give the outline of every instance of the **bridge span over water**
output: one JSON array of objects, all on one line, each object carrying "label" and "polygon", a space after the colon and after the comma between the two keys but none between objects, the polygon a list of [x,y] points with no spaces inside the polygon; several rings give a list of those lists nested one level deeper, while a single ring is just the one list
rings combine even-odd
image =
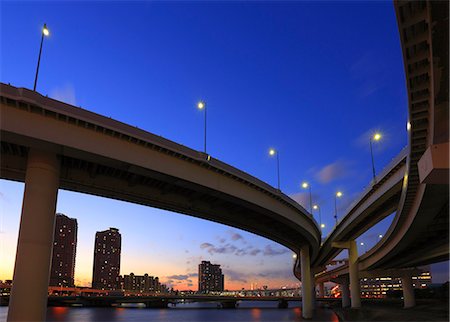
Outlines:
[{"label": "bridge span over water", "polygon": [[[43,96],[31,90],[0,84],[1,106],[1,178],[26,182],[9,315],[12,320],[36,316],[45,317],[45,304],[53,239],[55,208],[58,188],[102,196],[165,209],[214,221],[252,232],[275,241],[309,258],[317,256],[321,238],[318,226],[311,215],[301,206],[280,191],[257,179],[208,155],[188,148],[147,132],[100,115]],[[31,305],[25,310],[20,309],[25,297]]]}]

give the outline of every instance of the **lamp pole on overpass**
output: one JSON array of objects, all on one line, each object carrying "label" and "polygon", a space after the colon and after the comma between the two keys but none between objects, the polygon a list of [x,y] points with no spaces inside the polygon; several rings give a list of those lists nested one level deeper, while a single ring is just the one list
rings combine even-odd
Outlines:
[{"label": "lamp pole on overpass", "polygon": [[343,193],[341,191],[337,191],[335,195],[335,216],[334,214],[336,225],[336,227],[338,222],[337,217],[337,198],[340,197],[338,198],[342,197]]},{"label": "lamp pole on overpass", "polygon": [[313,214],[313,210],[312,197],[311,185],[307,182],[303,182],[302,184],[302,188],[307,189],[309,188],[309,196],[310,206],[310,210],[311,214]]},{"label": "lamp pole on overpass", "polygon": [[38,77],[41,56],[43,44],[44,36],[49,36],[49,31],[46,25],[47,24],[44,24],[42,30],[42,35],[41,40],[39,53],[37,67],[35,77],[34,86],[33,90],[36,91],[36,89]]},{"label": "lamp pole on overpass", "polygon": [[375,184],[376,182],[376,176],[374,162],[373,152],[372,145],[372,141],[379,141],[381,138],[382,137],[380,133],[376,133],[371,137],[370,138],[370,146],[371,158],[372,164],[373,180]]},{"label": "lamp pole on overpass", "polygon": [[207,124],[207,112],[206,103],[203,101],[199,101],[197,104],[198,109],[203,110],[204,110],[204,152],[206,155],[206,144]]},{"label": "lamp pole on overpass", "polygon": [[280,174],[279,157],[279,151],[274,149],[275,148],[271,148],[269,151],[269,155],[272,156],[276,155],[277,161],[277,176],[278,190],[280,190]]},{"label": "lamp pole on overpass", "polygon": [[319,205],[315,204],[314,206],[313,204],[313,208],[314,210],[318,210],[319,214],[319,221],[320,227],[321,229],[325,228],[325,224],[322,223],[321,216],[321,207],[320,209]]}]

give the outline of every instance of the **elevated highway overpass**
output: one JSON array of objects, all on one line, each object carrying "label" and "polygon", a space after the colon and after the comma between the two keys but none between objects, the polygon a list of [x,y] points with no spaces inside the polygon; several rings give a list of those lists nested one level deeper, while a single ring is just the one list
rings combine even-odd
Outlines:
[{"label": "elevated highway overpass", "polygon": [[[35,307],[28,307],[22,319],[44,315],[52,239],[55,204],[59,188],[93,194],[162,208],[223,223],[259,234],[286,246],[298,254],[293,272],[303,280],[303,316],[312,316],[311,304],[312,290],[310,262],[320,270],[327,261],[342,248],[350,249],[349,268],[353,307],[359,307],[358,271],[410,267],[448,259],[448,2],[410,1],[394,1],[404,59],[408,101],[408,145],[405,156],[399,157],[398,162],[383,173],[378,183],[370,187],[344,218],[325,242],[319,253],[320,231],[312,217],[300,206],[279,191],[258,180],[207,155],[187,148],[133,127],[69,105],[46,98],[34,92],[0,84],[1,104],[1,178],[25,182],[25,192],[9,317],[10,321],[21,318],[20,298],[33,296]],[[358,258],[354,238],[395,210],[395,216],[392,225],[379,243],[369,252]],[[26,268],[30,262],[41,262],[32,273]],[[37,284],[32,294],[26,294],[30,282]]]},{"label": "elevated highway overpass", "polygon": [[[360,307],[359,272],[398,268],[408,268],[437,262],[449,259],[449,197],[448,180],[449,176],[448,63],[448,2],[414,1],[394,1],[404,59],[408,100],[408,144],[406,152],[399,155],[398,163],[394,162],[381,177],[378,183],[369,188],[349,211],[326,240],[313,263],[315,273],[321,271],[327,263],[344,248],[349,249],[349,266],[338,269],[335,274],[349,274],[352,297],[352,307]],[[355,239],[387,215],[395,211],[395,215],[392,223],[380,242],[368,252],[358,258]],[[415,303],[410,280],[405,280],[404,285],[405,306],[411,306]],[[294,269],[298,276],[300,270]]]},{"label": "elevated highway overpass", "polygon": [[[242,229],[268,238],[306,256],[317,256],[321,239],[319,227],[311,215],[302,207],[280,191],[257,179],[208,155],[188,148],[147,132],[111,119],[43,96],[31,90],[0,84],[1,140],[1,178],[25,182],[25,189],[9,315],[9,320],[30,320],[37,316],[45,318],[46,296],[53,238],[56,199],[58,188],[106,197],[151,206],[210,220]],[[26,301],[28,310],[22,309]],[[28,270],[31,265],[37,269]]]},{"label": "elevated highway overpass", "polygon": [[333,242],[352,240],[356,238],[396,210],[400,199],[402,188],[403,179],[405,174],[406,168],[407,149],[405,147],[376,178],[375,182],[370,185],[348,208],[347,212],[323,243],[318,255],[313,262],[313,266],[317,269],[322,268],[338,255],[341,249],[333,246]]}]

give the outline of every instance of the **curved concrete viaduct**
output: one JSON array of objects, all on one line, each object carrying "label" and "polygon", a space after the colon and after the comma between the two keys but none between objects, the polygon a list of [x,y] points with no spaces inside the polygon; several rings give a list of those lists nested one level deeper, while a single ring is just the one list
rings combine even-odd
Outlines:
[{"label": "curved concrete viaduct", "polygon": [[[438,262],[449,258],[449,191],[448,187],[449,165],[448,74],[448,41],[449,37],[448,2],[416,1],[394,1],[404,59],[409,104],[408,141],[408,150],[402,183],[401,194],[395,193],[395,198],[398,202],[394,219],[383,239],[371,250],[359,258],[354,238],[368,226],[364,224],[354,227],[353,222],[362,222],[358,216],[353,216],[349,213],[326,241],[314,264],[318,266],[322,266],[337,253],[337,248],[349,248],[349,266],[337,269],[334,273],[349,274],[352,287],[352,307],[359,307],[359,271],[368,271],[397,268],[406,268]],[[410,278],[407,274],[403,279],[405,307],[413,306],[415,302]],[[382,212],[375,212],[374,217],[382,217]]]},{"label": "curved concrete viaduct", "polygon": [[[27,89],[1,84],[1,178],[25,182],[25,191],[9,316],[9,320],[21,319],[24,314],[45,314],[45,304],[42,299],[44,291],[46,297],[52,240],[56,197],[59,188],[132,202],[173,211],[214,221],[249,231],[273,240],[298,253],[302,247],[308,256],[317,257],[320,244],[320,231],[312,216],[301,206],[278,190],[259,180],[208,155],[188,148],[142,130],[73,106],[47,98]],[[31,302],[40,303],[33,313],[27,303],[27,311],[20,310],[20,300],[24,295]],[[46,263],[40,271],[28,272],[26,268],[31,260]],[[37,280],[41,281],[40,290],[33,301],[29,285],[35,285]],[[34,230],[41,230],[39,237]]]},{"label": "curved concrete viaduct", "polygon": [[395,211],[399,203],[404,175],[405,175],[407,150],[403,149],[391,162],[376,178],[376,183],[368,187],[354,203],[350,206],[348,211],[324,242],[321,247],[319,254],[313,262],[313,266],[317,269],[323,267],[336,256],[341,250],[332,244],[336,242],[346,241],[355,239],[387,216]]},{"label": "curved concrete viaduct", "polygon": [[407,267],[427,264],[448,259],[449,255],[448,168],[448,142],[449,138],[448,101],[448,2],[434,2],[396,1],[395,4],[404,58],[409,104],[409,149],[406,173],[400,202],[393,222],[381,243],[360,258],[360,269],[370,269]]},{"label": "curved concrete viaduct", "polygon": [[[323,280],[327,276],[331,277],[336,275],[335,273],[322,275],[315,277],[316,273],[323,273],[327,265],[332,259],[338,255],[342,248],[349,248],[350,257],[353,261],[351,279],[354,284],[359,284],[359,279],[358,268],[356,264],[357,258],[357,250],[355,239],[387,216],[395,211],[400,201],[403,180],[405,175],[406,167],[407,149],[403,149],[377,177],[374,181],[349,208],[347,212],[321,246],[319,254],[312,263],[311,279],[312,283],[311,292],[315,294],[314,285],[316,282],[320,285],[319,290],[323,288]],[[358,302],[360,290],[356,287],[352,287],[352,307],[359,307],[361,302]],[[304,275],[301,271],[301,265],[298,257],[294,268],[294,274],[300,279]],[[343,294],[349,295],[348,279],[341,279],[345,282],[343,286]],[[348,274],[348,265],[345,271],[338,270]],[[348,301],[344,301],[345,306]]]}]

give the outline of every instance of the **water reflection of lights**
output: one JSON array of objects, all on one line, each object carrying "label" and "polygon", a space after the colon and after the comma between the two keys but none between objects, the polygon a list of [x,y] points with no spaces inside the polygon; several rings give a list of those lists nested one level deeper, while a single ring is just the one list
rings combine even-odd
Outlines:
[{"label": "water reflection of lights", "polygon": [[251,312],[252,318],[257,319],[259,319],[261,316],[261,309],[257,308],[253,308],[252,310],[251,308]]},{"label": "water reflection of lights", "polygon": [[57,315],[61,315],[66,313],[68,309],[67,307],[53,307],[52,309],[54,314]]}]

